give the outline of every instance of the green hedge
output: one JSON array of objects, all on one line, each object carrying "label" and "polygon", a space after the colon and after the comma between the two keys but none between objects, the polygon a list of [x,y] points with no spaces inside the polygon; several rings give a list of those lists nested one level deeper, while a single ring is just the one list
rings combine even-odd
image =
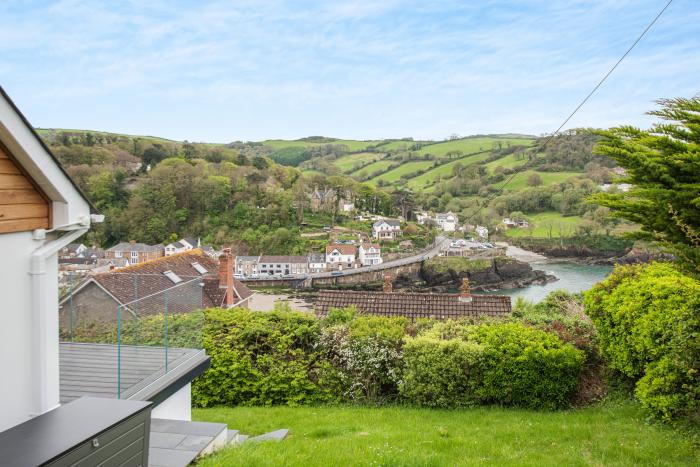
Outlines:
[{"label": "green hedge", "polygon": [[517,323],[498,323],[475,325],[464,325],[452,322],[437,324],[422,336],[408,340],[404,348],[405,376],[400,393],[410,402],[421,405],[445,407],[455,407],[479,404],[496,404],[535,408],[556,408],[566,406],[576,387],[586,354],[571,345],[563,342],[555,335]]},{"label": "green hedge", "polygon": [[700,281],[683,274],[667,263],[652,263],[647,265],[638,265],[617,267],[609,277],[592,288],[585,296],[586,311],[593,320],[598,330],[601,351],[611,367],[636,381],[636,394],[642,404],[656,416],[667,420],[697,412],[700,402]]},{"label": "green hedge", "polygon": [[221,404],[226,405],[269,405],[284,404],[293,405],[336,400],[339,391],[337,373],[323,356],[317,345],[320,335],[320,324],[316,318],[305,313],[286,311],[258,312],[238,308],[229,310],[213,309],[205,312],[204,347],[211,358],[211,368],[195,380],[193,386],[193,404],[204,407]]}]

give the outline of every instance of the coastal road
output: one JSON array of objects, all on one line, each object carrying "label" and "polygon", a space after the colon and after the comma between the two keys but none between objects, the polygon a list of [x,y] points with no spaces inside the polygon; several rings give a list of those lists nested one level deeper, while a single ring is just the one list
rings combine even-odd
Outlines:
[{"label": "coastal road", "polygon": [[439,236],[435,238],[434,246],[415,255],[395,260],[389,261],[376,265],[362,267],[355,269],[347,269],[340,271],[309,274],[304,277],[309,278],[318,278],[337,277],[363,273],[370,271],[374,271],[393,268],[410,264],[426,260],[437,256],[441,250],[449,244],[450,239],[443,236]]}]

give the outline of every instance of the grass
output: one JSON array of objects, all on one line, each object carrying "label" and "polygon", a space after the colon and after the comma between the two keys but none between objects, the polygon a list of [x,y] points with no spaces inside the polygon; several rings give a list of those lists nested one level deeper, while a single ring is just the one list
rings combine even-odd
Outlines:
[{"label": "grass", "polygon": [[520,166],[528,162],[528,157],[521,155],[511,154],[506,156],[490,162],[483,165],[491,172],[497,167],[510,168],[515,168]]},{"label": "grass", "polygon": [[225,423],[243,433],[255,435],[281,428],[289,428],[289,437],[282,442],[248,443],[238,447],[230,447],[199,461],[200,466],[310,466],[379,465],[402,466],[481,465],[515,466],[654,465],[677,466],[698,465],[700,459],[691,439],[667,427],[646,424],[642,412],[636,403],[629,401],[608,401],[595,406],[569,411],[545,412],[489,407],[450,411],[400,407],[375,408],[352,406],[326,407],[248,407],[197,409],[192,412],[196,420]]},{"label": "grass", "polygon": [[455,165],[460,164],[464,166],[480,162],[487,158],[490,155],[487,153],[482,154],[467,156],[442,165],[423,174],[417,177],[411,178],[407,184],[411,189],[420,189],[435,183],[439,177],[447,178],[451,178],[453,169]]},{"label": "grass", "polygon": [[458,274],[487,269],[491,267],[491,259],[473,259],[462,257],[436,257],[429,260],[425,263],[426,268],[431,269],[439,273],[444,273],[451,270]]},{"label": "grass", "polygon": [[398,161],[386,159],[384,159],[373,163],[361,169],[350,174],[356,176],[362,173],[370,174],[378,170],[383,170],[391,165],[396,163]]},{"label": "grass", "polygon": [[266,140],[261,142],[266,146],[276,149],[291,147],[304,147],[304,148],[324,145],[328,144],[337,145],[347,145],[348,151],[359,151],[376,144],[380,141],[338,140],[326,142],[314,142],[298,140]]},{"label": "grass", "polygon": [[528,237],[549,238],[550,225],[552,229],[552,236],[557,238],[562,236],[567,237],[572,235],[582,220],[580,216],[564,216],[558,212],[544,212],[527,216],[533,229],[527,228],[518,228],[508,229],[505,234],[509,237]]},{"label": "grass", "polygon": [[494,142],[499,141],[513,145],[520,144],[530,146],[533,140],[526,138],[485,137],[470,137],[461,139],[442,142],[425,146],[418,151],[419,154],[432,154],[436,156],[441,156],[451,151],[461,151],[466,154],[475,152],[491,150]]},{"label": "grass", "polygon": [[422,160],[420,161],[413,161],[404,163],[397,168],[383,174],[370,180],[369,183],[376,184],[377,181],[381,179],[388,183],[394,183],[400,180],[401,176],[420,170],[425,169],[432,166],[435,162],[431,160]]},{"label": "grass", "polygon": [[383,154],[363,152],[343,156],[333,161],[333,165],[343,172],[351,172],[354,167],[361,164],[365,164],[371,161],[376,161],[382,158]]},{"label": "grass", "polygon": [[[511,181],[505,186],[505,190],[519,190],[527,186],[527,180],[529,176],[535,173],[539,175],[542,181],[542,186],[563,182],[570,178],[582,175],[580,172],[537,172],[533,170],[526,170],[515,175]],[[493,184],[493,186],[500,189],[504,184],[504,180]]]}]

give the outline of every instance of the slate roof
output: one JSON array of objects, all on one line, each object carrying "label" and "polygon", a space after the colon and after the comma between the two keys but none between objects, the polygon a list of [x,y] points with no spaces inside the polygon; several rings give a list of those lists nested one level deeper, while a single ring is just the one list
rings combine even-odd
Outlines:
[{"label": "slate roof", "polygon": [[[172,299],[168,299],[172,307],[179,305],[181,309],[173,308],[172,312],[184,312],[199,308],[220,306],[222,298],[218,288],[204,287],[201,301],[196,299],[201,283],[214,278],[218,281],[219,264],[217,260],[207,255],[197,248],[188,251],[95,275],[90,279],[96,282],[122,304],[127,304],[139,299],[150,300],[153,310],[161,308],[161,298],[166,290],[172,289]],[[240,301],[250,297],[253,293],[246,285],[234,279],[234,290]],[[176,284],[163,274],[166,271],[172,271],[183,281]],[[208,271],[201,275],[192,265],[195,261]],[[193,285],[183,285],[191,280]],[[79,288],[73,293],[79,293]],[[143,299],[151,296],[155,298]]]},{"label": "slate roof", "polygon": [[400,222],[399,220],[389,219],[384,219],[386,220],[381,220],[374,222],[373,227],[373,228],[377,228],[383,223],[385,223],[393,227],[400,227]]},{"label": "slate roof", "polygon": [[324,263],[326,262],[325,257],[325,255],[321,253],[313,253],[309,254],[308,259],[309,263]]},{"label": "slate roof", "polygon": [[258,262],[264,264],[272,263],[275,264],[284,264],[288,263],[293,264],[307,264],[307,256],[279,256],[269,255],[267,256],[261,256]]},{"label": "slate roof", "polygon": [[163,245],[150,245],[142,243],[138,243],[122,242],[106,250],[108,251],[115,252],[137,251],[142,252],[153,252],[161,250],[164,248]]},{"label": "slate roof", "polygon": [[326,254],[331,254],[334,250],[338,250],[341,254],[346,255],[355,255],[357,251],[357,247],[355,245],[341,244],[326,245]]},{"label": "slate roof", "polygon": [[505,316],[511,314],[511,301],[509,296],[487,295],[472,295],[472,302],[463,302],[459,300],[460,294],[384,292],[320,290],[315,305],[315,311],[318,316],[326,316],[331,308],[344,308],[354,305],[360,313],[391,317],[401,316],[414,320],[421,318],[444,319],[454,319],[479,316]]}]

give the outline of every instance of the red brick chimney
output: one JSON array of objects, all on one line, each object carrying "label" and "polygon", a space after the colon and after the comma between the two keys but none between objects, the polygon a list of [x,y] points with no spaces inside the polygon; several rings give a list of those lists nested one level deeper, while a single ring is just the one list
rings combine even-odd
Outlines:
[{"label": "red brick chimney", "polygon": [[462,302],[472,302],[472,296],[470,292],[470,290],[469,281],[467,277],[464,277],[463,280],[462,285],[460,288],[461,292],[459,296],[459,301]]},{"label": "red brick chimney", "polygon": [[234,258],[231,254],[231,248],[224,248],[221,255],[219,257],[219,288],[225,288],[225,294],[222,306],[226,308],[232,306],[235,302],[235,294],[233,286],[234,280],[233,275],[234,271]]},{"label": "red brick chimney", "polygon": [[391,293],[393,290],[392,279],[391,275],[388,275],[388,274],[384,276],[383,291],[385,293]]}]

